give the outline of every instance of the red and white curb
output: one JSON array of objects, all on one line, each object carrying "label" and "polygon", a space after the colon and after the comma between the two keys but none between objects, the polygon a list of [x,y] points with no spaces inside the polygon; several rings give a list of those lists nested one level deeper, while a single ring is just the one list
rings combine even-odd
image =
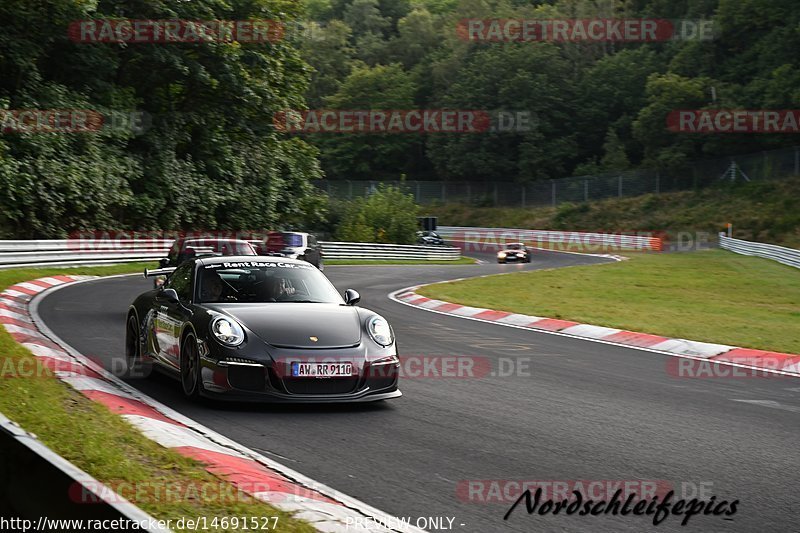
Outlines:
[{"label": "red and white curb", "polygon": [[709,361],[718,364],[795,377],[800,377],[800,355],[781,353],[687,340],[585,324],[564,320],[518,314],[482,308],[477,308],[428,298],[415,293],[422,286],[414,286],[390,293],[389,298],[399,303],[431,312],[521,329],[576,338],[684,358]]},{"label": "red and white curb", "polygon": [[17,284],[0,293],[0,321],[15,340],[30,350],[44,366],[52,370],[56,376],[92,400],[101,403],[139,429],[144,435],[165,447],[202,462],[208,471],[248,494],[309,523],[319,532],[363,532],[388,533],[393,532],[420,533],[424,531],[377,509],[315,481],[215,432],[188,418],[133,388],[62,341],[40,320],[37,310],[41,295],[73,283],[90,281],[98,278],[91,276],[54,276]]}]

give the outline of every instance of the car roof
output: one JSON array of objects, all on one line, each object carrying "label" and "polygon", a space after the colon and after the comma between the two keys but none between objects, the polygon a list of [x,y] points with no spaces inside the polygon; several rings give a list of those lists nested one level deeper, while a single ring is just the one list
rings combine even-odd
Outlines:
[{"label": "car roof", "polygon": [[189,238],[182,241],[185,244],[194,242],[213,243],[221,242],[232,243],[238,243],[251,244],[247,241],[239,239],[229,238],[231,239],[221,238]]},{"label": "car roof", "polygon": [[206,265],[227,262],[270,262],[277,263],[279,262],[295,264],[300,264],[309,265],[306,261],[275,256],[263,256],[241,255],[235,256],[215,256],[199,258],[195,260],[197,264]]}]

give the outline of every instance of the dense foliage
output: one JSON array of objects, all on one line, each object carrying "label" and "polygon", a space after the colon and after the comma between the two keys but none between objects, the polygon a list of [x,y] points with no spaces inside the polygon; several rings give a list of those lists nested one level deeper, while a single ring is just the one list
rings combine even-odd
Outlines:
[{"label": "dense foliage", "polygon": [[348,202],[339,222],[336,237],[340,240],[350,242],[372,242],[381,243],[412,244],[416,242],[416,232],[418,228],[417,209],[412,195],[405,194],[398,188],[379,184],[366,198],[361,198]]},{"label": "dense foliage", "polygon": [[[145,113],[144,129],[106,128],[100,133],[62,134],[0,133],[0,237],[60,237],[80,229],[258,229],[284,227],[329,228],[340,213],[325,214],[329,206],[312,184],[325,173],[328,179],[418,179],[530,181],[643,166],[677,167],[693,159],[779,147],[795,142],[789,135],[693,135],[670,133],[665,118],[675,108],[794,109],[800,104],[800,14],[793,0],[301,0],[213,0],[132,2],[125,0],[4,0],[0,7],[0,110],[43,109],[90,109],[112,118]],[[459,21],[466,18],[613,18],[713,19],[719,36],[711,42],[677,41],[645,44],[524,42],[520,43],[468,42],[457,35]],[[527,131],[468,134],[296,134],[276,131],[272,119],[277,111],[304,109],[455,109],[525,111],[535,119]],[[286,23],[286,37],[273,43],[79,44],[68,38],[71,21],[108,18],[213,20],[274,19]]]},{"label": "dense foliage", "polygon": [[[307,139],[321,148],[323,167],[330,179],[396,179],[402,174],[419,179],[528,181],[643,166],[676,167],[690,160],[778,147],[797,142],[789,135],[698,135],[670,133],[665,125],[669,111],[680,109],[796,109],[800,103],[800,13],[794,0],[306,0],[311,18],[304,45],[305,58],[315,68],[307,100],[311,108],[378,109],[401,105],[419,109],[498,109],[531,111],[537,126],[526,132],[470,135],[307,135]],[[457,23],[464,18],[631,18],[712,19],[717,36],[713,41],[676,41],[644,44],[523,42],[519,43],[468,42],[457,37]]]},{"label": "dense foliage", "polygon": [[110,117],[144,111],[148,120],[142,133],[123,128],[105,129],[100,133],[10,133],[0,134],[0,237],[58,237],[75,230],[106,229],[261,229],[316,220],[324,207],[309,180],[321,177],[315,148],[300,139],[277,134],[270,126],[273,111],[303,106],[309,75],[294,36],[272,43],[215,42],[211,43],[129,44],[75,43],[67,35],[71,21],[106,18],[216,20],[271,19],[290,24],[301,16],[301,4],[293,0],[212,0],[131,2],[123,0],[5,0],[0,3],[0,109],[91,109]]}]

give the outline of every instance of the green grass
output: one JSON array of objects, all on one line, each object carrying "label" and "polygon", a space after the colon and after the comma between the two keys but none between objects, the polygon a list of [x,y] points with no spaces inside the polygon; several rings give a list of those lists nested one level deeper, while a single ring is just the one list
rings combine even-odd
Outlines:
[{"label": "green grass", "polygon": [[558,270],[517,273],[428,286],[417,292],[428,297],[461,304],[545,317],[556,318],[672,337],[792,353],[800,352],[800,270],[762,259],[747,257],[720,250],[680,254],[639,254],[624,262]]},{"label": "green grass", "polygon": [[639,231],[666,231],[676,238],[682,232],[705,232],[713,236],[724,229],[727,223],[733,223],[737,238],[800,248],[800,211],[796,208],[800,200],[800,178],[778,181],[765,181],[713,187],[695,192],[690,191],[605,200],[582,204],[564,204],[556,208],[477,207],[455,204],[426,208],[426,214],[438,216],[440,225],[457,226],[523,228],[574,231],[634,232]]},{"label": "green grass", "polygon": [[[29,361],[35,358],[28,350],[16,343],[4,328],[0,328],[0,365],[5,375],[0,381],[0,412],[36,435],[50,448],[96,478],[112,487],[146,486],[150,488],[169,487],[177,496],[165,496],[165,492],[146,495],[135,504],[159,519],[208,517],[210,526],[212,517],[278,517],[278,531],[303,533],[315,531],[312,527],[264,503],[243,495],[232,497],[218,489],[223,481],[206,472],[200,463],[182,456],[147,439],[135,428],[100,404],[91,401],[52,375],[31,376]],[[0,271],[0,288],[40,277],[62,274],[108,275],[139,272],[150,263],[86,268],[17,269]],[[8,377],[7,370],[16,368],[23,369],[22,377]],[[200,493],[202,488],[213,497],[204,499],[188,497]],[[136,493],[127,487],[122,496]],[[218,529],[213,531],[240,531],[244,529]],[[224,497],[215,497],[221,492]]]},{"label": "green grass", "polygon": [[475,264],[476,260],[468,257],[462,257],[457,260],[325,260],[325,266],[342,266],[387,265],[460,265]]}]

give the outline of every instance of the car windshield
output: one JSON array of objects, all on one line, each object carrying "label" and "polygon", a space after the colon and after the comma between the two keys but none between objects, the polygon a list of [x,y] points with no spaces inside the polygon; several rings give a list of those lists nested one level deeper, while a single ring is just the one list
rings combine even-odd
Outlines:
[{"label": "car windshield", "polygon": [[283,240],[284,246],[289,247],[302,247],[303,243],[302,235],[297,233],[282,233],[281,235]]},{"label": "car windshield", "polygon": [[522,250],[524,245],[516,243],[514,244],[510,244],[508,245],[508,249],[513,250]]},{"label": "car windshield", "polygon": [[224,262],[201,266],[198,277],[200,301],[206,303],[328,303],[343,304],[343,300],[329,280],[317,269],[312,265],[289,262]]}]

